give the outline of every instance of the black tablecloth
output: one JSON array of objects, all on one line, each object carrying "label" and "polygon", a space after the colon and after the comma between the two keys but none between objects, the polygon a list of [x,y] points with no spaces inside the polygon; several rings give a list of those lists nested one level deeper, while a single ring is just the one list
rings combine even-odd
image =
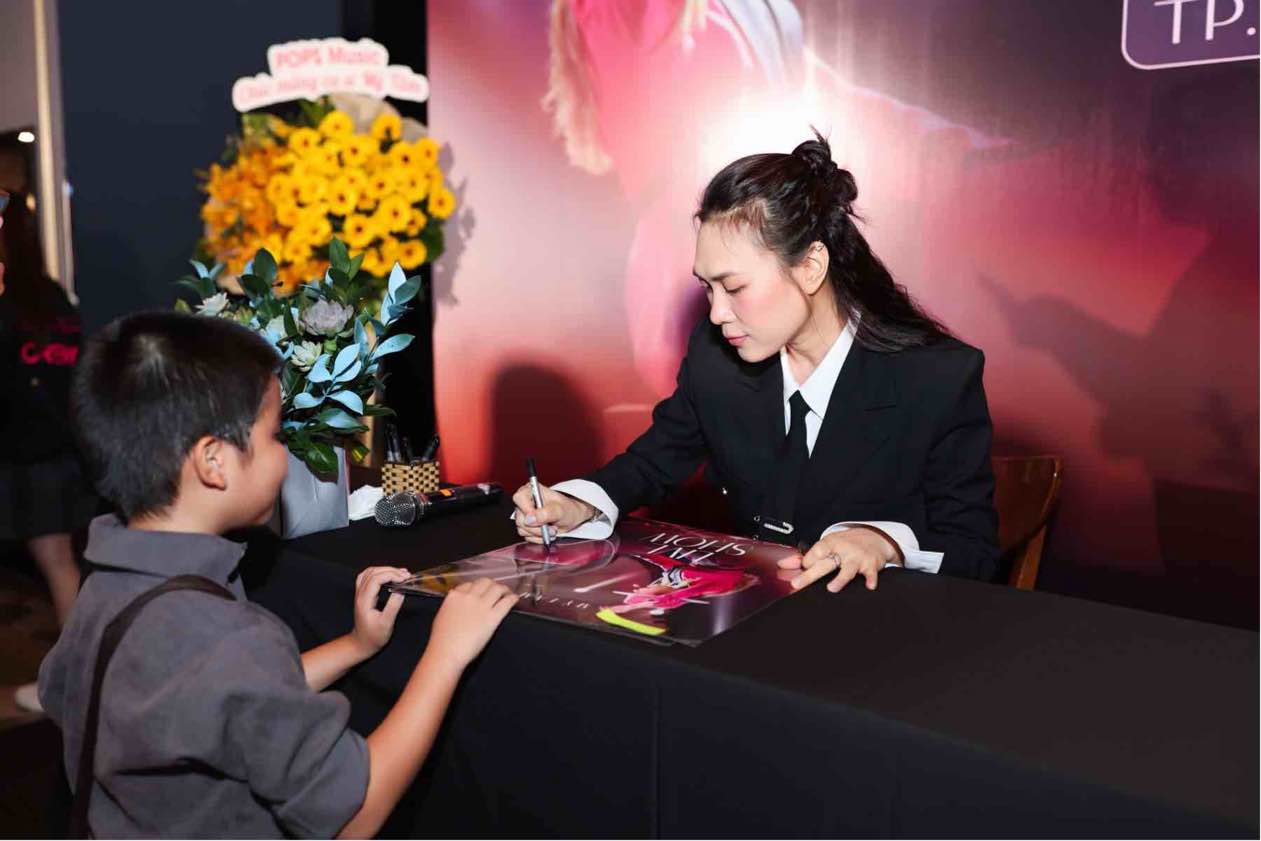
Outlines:
[{"label": "black tablecloth", "polygon": [[[855,585],[834,596],[818,585],[786,599],[697,648],[663,647],[511,614],[462,684],[431,759],[385,832],[426,836],[1161,836],[1258,835],[1258,638],[1254,633],[1045,594],[906,571],[888,571],[875,594]],[[246,572],[252,596],[287,620],[304,649],[350,628],[353,576],[364,566],[387,563],[421,570],[514,541],[505,506],[463,512],[405,530],[383,530],[370,521],[280,545],[253,545]],[[424,645],[437,600],[410,597],[388,648],[338,685],[353,701],[352,726],[366,735],[398,696]]]}]

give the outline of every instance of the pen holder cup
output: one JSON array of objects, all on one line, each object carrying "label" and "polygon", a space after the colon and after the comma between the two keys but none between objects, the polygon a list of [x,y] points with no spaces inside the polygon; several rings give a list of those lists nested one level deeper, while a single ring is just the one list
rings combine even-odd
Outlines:
[{"label": "pen holder cup", "polygon": [[382,468],[382,490],[387,495],[400,492],[423,493],[435,492],[440,489],[439,470],[439,460],[419,461],[411,464],[395,462],[385,462]]}]

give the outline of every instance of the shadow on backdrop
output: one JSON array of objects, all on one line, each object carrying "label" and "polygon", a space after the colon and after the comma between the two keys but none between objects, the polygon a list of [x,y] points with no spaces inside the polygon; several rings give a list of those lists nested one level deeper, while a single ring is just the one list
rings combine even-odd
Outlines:
[{"label": "shadow on backdrop", "polygon": [[[526,480],[525,458],[535,456],[541,482],[548,484],[583,476],[600,465],[599,428],[593,411],[583,394],[565,376],[554,370],[530,365],[517,365],[502,369],[497,375],[492,388],[491,409],[492,418],[490,460],[484,472],[486,479],[501,482],[509,496]],[[550,455],[545,459],[536,457],[544,451]]]},{"label": "shadow on backdrop", "polygon": [[1113,459],[1138,459],[1151,482],[1166,588],[1172,612],[1249,627],[1257,627],[1258,531],[1258,278],[1256,274],[1258,161],[1252,144],[1258,115],[1256,102],[1239,99],[1241,67],[1203,71],[1213,79],[1171,80],[1156,91],[1147,132],[1148,179],[1162,211],[1172,222],[1201,226],[1209,241],[1175,283],[1166,305],[1145,334],[1121,330],[1062,297],[1041,296],[1021,301],[1008,291],[1018,285],[982,277],[1018,342],[1049,354],[1104,411],[1098,430],[1100,448]]}]

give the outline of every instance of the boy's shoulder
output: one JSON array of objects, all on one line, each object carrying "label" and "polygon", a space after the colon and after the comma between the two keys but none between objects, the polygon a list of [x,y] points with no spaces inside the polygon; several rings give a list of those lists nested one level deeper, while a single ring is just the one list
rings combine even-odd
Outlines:
[{"label": "boy's shoulder", "polygon": [[[251,686],[266,694],[268,685],[298,686],[302,679],[301,656],[291,630],[277,617],[238,593],[233,602],[192,590],[171,592],[151,601],[138,613],[116,650],[107,672],[110,697],[118,703],[109,705],[114,709],[139,709],[158,699],[176,715],[179,709],[205,718],[221,705],[223,694],[237,694]],[[122,572],[92,572],[84,584],[69,622],[40,669],[40,697],[53,719],[62,725],[81,716],[77,700],[87,696],[104,629],[134,598],[162,581],[151,576]]]},{"label": "boy's shoulder", "polygon": [[[248,599],[239,586],[228,585],[231,600],[193,589],[172,591],[152,600],[137,614],[118,648],[119,653],[140,648],[152,650],[159,655],[177,648],[209,653],[211,646],[228,639],[257,646],[277,648],[298,657],[296,642],[290,629],[274,614]],[[132,571],[94,571],[87,577],[76,600],[75,608],[54,649],[84,649],[75,653],[95,655],[106,626],[136,598],[163,582],[162,578]]]},{"label": "boy's shoulder", "polygon": [[127,638],[147,630],[151,636],[206,640],[231,636],[251,635],[289,645],[293,637],[287,626],[267,610],[249,601],[237,573],[246,547],[217,535],[142,530],[129,528],[115,515],[105,515],[92,521],[85,556],[94,571],[85,579],[72,619],[100,631],[134,599],[175,576],[194,575],[227,590],[232,599],[195,589],[169,591],[147,603],[137,615]]},{"label": "boy's shoulder", "polygon": [[[274,614],[248,599],[239,585],[227,587],[233,596],[231,600],[193,589],[172,591],[152,600],[138,613],[124,642],[119,647],[119,657],[125,651],[142,656],[163,656],[177,650],[193,660],[221,656],[235,658],[245,652],[256,658],[266,654],[270,660],[300,663],[300,655],[292,631]],[[127,588],[137,595],[161,582],[150,579],[147,586]],[[126,605],[115,602],[111,615],[115,616]]]},{"label": "boy's shoulder", "polygon": [[232,639],[257,645],[277,646],[298,656],[296,642],[289,627],[270,611],[251,601],[236,587],[231,600],[193,589],[170,592],[150,602],[136,618],[131,631],[141,637],[160,635],[164,637],[175,634],[205,643]]}]

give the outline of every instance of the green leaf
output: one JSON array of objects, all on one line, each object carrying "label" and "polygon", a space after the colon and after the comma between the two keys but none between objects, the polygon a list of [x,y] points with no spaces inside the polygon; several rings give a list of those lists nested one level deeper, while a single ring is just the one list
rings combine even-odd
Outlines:
[{"label": "green leaf", "polygon": [[352,278],[358,274],[365,255],[364,253],[360,253],[350,261],[350,263],[347,269],[347,274]]},{"label": "green leaf", "polygon": [[399,334],[388,338],[384,341],[378,344],[373,352],[371,357],[374,361],[386,355],[401,351],[410,345],[414,337],[409,334]]},{"label": "green leaf", "polygon": [[242,114],[241,120],[244,135],[248,138],[256,138],[264,135],[271,136],[270,123],[266,112],[257,111]]},{"label": "green leaf", "polygon": [[269,283],[252,274],[242,274],[239,279],[243,289],[251,300],[257,300],[268,296],[271,288]]},{"label": "green leaf", "polygon": [[[350,382],[360,375],[363,366],[359,359],[356,357],[349,367],[345,370],[335,375],[334,382],[338,384]],[[354,348],[353,344],[350,348]]]},{"label": "green leaf", "polygon": [[375,417],[392,416],[396,414],[394,410],[386,406],[378,404],[369,404],[365,406],[363,414],[366,417]]},{"label": "green leaf", "polygon": [[189,274],[174,282],[179,286],[192,290],[201,300],[215,294],[215,285],[212,280],[195,278]]},{"label": "green leaf", "polygon": [[357,419],[342,409],[330,407],[323,410],[315,419],[319,422],[325,424],[329,427],[341,431],[360,431],[367,429]]},{"label": "green leaf", "polygon": [[359,310],[359,304],[361,300],[363,291],[363,284],[355,281],[354,279],[348,276],[348,282],[345,289],[345,295],[348,304]]},{"label": "green leaf", "polygon": [[299,105],[301,112],[302,122],[311,127],[317,127],[327,113],[336,109],[329,97],[323,96],[318,101],[300,100]]},{"label": "green leaf", "polygon": [[177,299],[173,308],[178,312],[192,314],[192,309],[188,303],[182,299]]},{"label": "green leaf", "polygon": [[286,306],[285,305],[283,315],[286,332],[288,336],[294,337],[295,341],[300,338],[301,332],[297,325],[297,319],[294,315],[294,307]]},{"label": "green leaf", "polygon": [[262,247],[256,254],[252,262],[252,274],[256,275],[269,286],[270,286],[275,279],[277,266],[273,255],[266,249]]},{"label": "green leaf", "polygon": [[338,461],[335,451],[329,444],[321,442],[315,442],[302,454],[305,461],[312,471],[321,475],[336,475],[338,471]]},{"label": "green leaf", "polygon": [[344,390],[329,395],[327,399],[340,403],[349,410],[357,415],[363,415],[364,411],[364,405],[362,399],[354,391]]},{"label": "green leaf", "polygon": [[294,409],[299,410],[311,409],[323,403],[324,397],[305,392],[295,395],[293,402]]},{"label": "green leaf", "polygon": [[328,368],[330,357],[328,354],[322,354],[313,365],[308,375],[309,382],[314,383],[323,383],[328,382],[333,378]]},{"label": "green leaf", "polygon": [[338,354],[332,367],[332,372],[335,379],[341,378],[351,366],[353,362],[358,361],[360,354],[359,347],[353,343],[343,348]]},{"label": "green leaf", "polygon": [[293,397],[299,390],[297,387],[299,386],[302,378],[300,372],[295,368],[290,365],[285,365],[281,371],[281,382],[283,392]]},{"label": "green leaf", "polygon": [[256,311],[261,321],[265,323],[270,321],[274,318],[281,316],[286,312],[287,308],[282,300],[274,298],[267,298],[258,302],[256,306]]},{"label": "green leaf", "polygon": [[404,285],[407,280],[406,276],[400,264],[396,262],[389,273],[387,288],[387,298],[392,299],[396,295],[399,288]]},{"label": "green leaf", "polygon": [[331,266],[344,274],[349,274],[349,268],[350,260],[346,245],[343,241],[335,237],[331,239],[328,247]]},{"label": "green leaf", "polygon": [[370,453],[369,449],[361,443],[357,442],[350,448],[350,458],[357,464],[362,464]]},{"label": "green leaf", "polygon": [[418,276],[410,279],[400,286],[393,294],[393,302],[396,306],[405,304],[414,298],[421,286],[421,278]]}]

